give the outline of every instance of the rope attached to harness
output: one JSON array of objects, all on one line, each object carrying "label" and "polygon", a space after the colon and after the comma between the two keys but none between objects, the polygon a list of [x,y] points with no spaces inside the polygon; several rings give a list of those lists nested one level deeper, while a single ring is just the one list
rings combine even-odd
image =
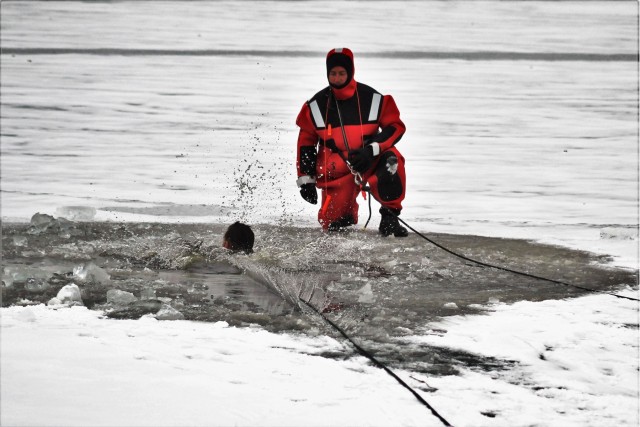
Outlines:
[{"label": "rope attached to harness", "polygon": [[[334,99],[343,139],[344,144],[348,152],[352,151],[351,150],[349,145],[340,110],[337,97],[336,97],[331,90],[330,95]],[[341,157],[347,165],[350,171],[354,177],[355,184],[360,187],[363,183],[363,178],[361,174],[353,169],[350,163],[347,158],[341,155]],[[362,127],[362,122],[360,126]],[[357,87],[356,90],[357,93]],[[362,128],[361,132],[362,134]]]}]

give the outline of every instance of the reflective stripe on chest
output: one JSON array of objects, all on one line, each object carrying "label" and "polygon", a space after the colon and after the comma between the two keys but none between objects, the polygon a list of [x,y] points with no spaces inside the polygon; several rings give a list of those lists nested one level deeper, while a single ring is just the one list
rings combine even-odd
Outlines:
[{"label": "reflective stripe on chest", "polygon": [[309,105],[314,123],[317,128],[324,128],[325,124],[321,113],[318,104],[316,100],[313,100]]}]

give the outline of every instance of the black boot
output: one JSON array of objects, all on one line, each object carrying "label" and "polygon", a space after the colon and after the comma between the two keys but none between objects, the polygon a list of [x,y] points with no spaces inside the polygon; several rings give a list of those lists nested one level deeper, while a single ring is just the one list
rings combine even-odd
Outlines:
[{"label": "black boot", "polygon": [[350,226],[355,224],[355,220],[351,214],[348,214],[331,223],[328,228],[328,231],[332,232],[341,231],[346,231],[346,227]]},{"label": "black boot", "polygon": [[391,209],[382,207],[380,210],[381,216],[382,214],[381,221],[379,227],[379,231],[382,236],[386,237],[392,234],[396,237],[408,237],[408,230],[399,224],[398,217],[401,211],[396,209]]}]

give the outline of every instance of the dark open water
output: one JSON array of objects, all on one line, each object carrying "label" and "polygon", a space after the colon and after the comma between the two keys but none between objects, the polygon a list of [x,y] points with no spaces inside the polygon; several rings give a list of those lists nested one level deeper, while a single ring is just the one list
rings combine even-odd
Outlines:
[{"label": "dark open water", "polygon": [[[398,343],[402,336],[429,332],[428,323],[444,316],[482,312],[493,303],[566,298],[584,295],[585,291],[482,267],[454,257],[413,235],[405,239],[380,238],[374,230],[355,231],[342,234],[325,234],[316,229],[255,225],[257,243],[253,255],[233,255],[220,247],[224,227],[217,225],[73,222],[54,220],[38,226],[4,224],[2,238],[3,278],[2,305],[46,303],[66,284],[75,283],[80,286],[85,305],[117,318],[136,318],[159,309],[158,301],[170,305],[191,321],[224,321],[237,326],[259,325],[271,331],[297,331],[310,334],[335,333],[300,300],[310,303],[385,362],[415,371],[451,373],[459,363],[498,368],[501,363],[459,353],[455,357],[442,354],[447,350]],[[444,234],[430,237],[453,250],[472,258],[598,290],[613,290],[637,283],[637,272],[597,266],[607,260],[587,253],[515,240]],[[111,288],[131,292],[139,301],[125,307],[107,303],[107,293]],[[97,267],[99,272],[84,276],[77,272]]]}]

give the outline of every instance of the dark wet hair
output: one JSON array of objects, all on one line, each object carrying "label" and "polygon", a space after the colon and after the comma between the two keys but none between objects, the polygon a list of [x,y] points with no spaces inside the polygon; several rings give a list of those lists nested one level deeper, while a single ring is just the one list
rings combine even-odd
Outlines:
[{"label": "dark wet hair", "polygon": [[228,249],[235,251],[242,251],[246,253],[252,253],[255,238],[252,229],[247,225],[237,221],[229,226],[224,235],[223,239],[226,244]]}]

